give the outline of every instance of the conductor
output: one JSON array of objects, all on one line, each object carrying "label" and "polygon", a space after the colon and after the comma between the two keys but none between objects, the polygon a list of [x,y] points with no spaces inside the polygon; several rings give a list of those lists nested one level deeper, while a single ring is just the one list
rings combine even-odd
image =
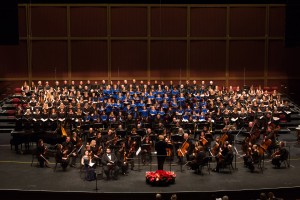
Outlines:
[{"label": "conductor", "polygon": [[155,144],[155,149],[157,153],[158,170],[163,170],[163,166],[166,158],[167,152],[166,153],[167,144],[164,140],[164,136],[163,135],[159,135],[158,137],[159,141]]}]

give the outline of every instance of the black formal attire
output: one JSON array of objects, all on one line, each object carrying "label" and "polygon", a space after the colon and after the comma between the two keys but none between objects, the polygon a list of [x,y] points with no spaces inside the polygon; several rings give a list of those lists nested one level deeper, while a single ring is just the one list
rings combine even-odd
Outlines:
[{"label": "black formal attire", "polygon": [[[110,177],[110,171],[113,171],[113,178],[116,179],[117,179],[119,170],[119,167],[117,165],[118,160],[115,154],[113,153],[112,152],[109,156],[106,152],[102,157],[102,159],[101,161],[103,165],[103,169],[105,174],[106,174],[108,180]],[[110,163],[113,165],[108,165],[108,163]]]},{"label": "black formal attire", "polygon": [[163,166],[166,158],[167,152],[166,153],[167,143],[165,141],[162,140],[158,141],[155,145],[155,149],[157,152],[157,158],[158,166],[158,170],[163,170]]},{"label": "black formal attire", "polygon": [[199,151],[201,152],[198,152],[194,160],[192,160],[190,164],[190,168],[193,170],[197,170],[199,165],[203,164],[204,160],[206,156],[205,152],[203,151]]},{"label": "black formal attire", "polygon": [[279,168],[281,164],[281,162],[288,159],[288,154],[289,154],[287,149],[283,148],[280,148],[279,151],[279,156],[277,156],[273,158],[272,159],[272,164]]}]

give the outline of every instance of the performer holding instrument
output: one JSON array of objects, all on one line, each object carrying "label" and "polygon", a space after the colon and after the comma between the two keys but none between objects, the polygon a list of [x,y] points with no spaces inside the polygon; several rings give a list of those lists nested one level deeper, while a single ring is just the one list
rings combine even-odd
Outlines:
[{"label": "performer holding instrument", "polygon": [[49,167],[49,162],[46,158],[47,146],[45,146],[43,141],[41,138],[38,142],[37,149],[36,148],[37,152],[37,156],[40,166],[40,167],[44,167],[45,166],[49,168],[50,166]]}]

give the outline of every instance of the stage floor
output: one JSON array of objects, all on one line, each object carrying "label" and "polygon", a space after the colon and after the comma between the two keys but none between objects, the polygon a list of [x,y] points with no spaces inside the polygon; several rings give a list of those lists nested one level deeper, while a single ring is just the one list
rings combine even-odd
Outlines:
[{"label": "stage floor", "polygon": [[[243,159],[237,157],[236,162],[232,165],[237,168],[229,174],[227,169],[222,173],[208,172],[205,167],[202,175],[195,174],[193,170],[189,170],[184,165],[182,173],[180,166],[176,162],[171,163],[171,170],[176,172],[176,183],[165,187],[152,186],[145,183],[145,172],[151,170],[148,164],[138,167],[138,163],[137,159],[134,171],[129,170],[128,176],[124,176],[120,175],[118,180],[110,180],[108,181],[104,179],[96,181],[84,181],[79,168],[70,168],[69,166],[65,172],[59,166],[55,172],[50,168],[40,168],[36,166],[36,160],[32,167],[31,162],[32,158],[31,154],[16,154],[14,150],[11,150],[6,139],[10,137],[4,133],[0,134],[0,190],[7,190],[36,191],[51,191],[101,193],[155,193],[159,192],[164,193],[195,192],[235,191],[244,190],[253,190],[283,188],[291,188],[300,186],[300,145],[296,143],[296,137],[293,131],[290,134],[280,135],[279,139],[287,141],[290,148],[291,155],[290,168],[274,169],[270,162],[270,159],[266,158],[263,173],[257,170],[253,173],[243,166]],[[157,168],[156,159],[153,158],[152,171]],[[163,169],[170,170],[169,164],[167,161]],[[51,166],[54,167],[54,158],[50,157]],[[215,162],[211,162],[211,168],[215,167]],[[236,149],[240,150],[240,145],[236,145]],[[77,165],[79,167],[79,158]],[[98,172],[102,170],[98,169]]]}]

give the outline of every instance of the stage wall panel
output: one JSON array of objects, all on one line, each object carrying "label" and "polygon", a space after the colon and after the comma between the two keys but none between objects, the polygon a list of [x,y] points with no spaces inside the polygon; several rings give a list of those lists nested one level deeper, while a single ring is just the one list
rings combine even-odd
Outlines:
[{"label": "stage wall panel", "polygon": [[27,55],[27,45],[26,41],[21,41],[20,40],[19,45],[0,45],[0,63],[1,73],[0,77],[5,78],[14,77],[12,78],[23,77],[27,77],[28,75],[28,65],[27,60],[28,62]]},{"label": "stage wall panel", "polygon": [[227,12],[225,7],[216,8],[210,7],[204,8],[198,7],[200,8],[191,8],[191,12],[190,21],[191,25],[190,32],[191,37],[225,37],[226,35]]},{"label": "stage wall panel", "polygon": [[269,36],[276,37],[283,37],[285,33],[285,8],[283,7],[270,7],[269,20]]},{"label": "stage wall panel", "polygon": [[285,67],[285,61],[283,56],[285,52],[284,43],[284,41],[278,40],[272,40],[274,41],[269,41],[268,68],[268,76],[287,76],[287,67]]},{"label": "stage wall panel", "polygon": [[212,76],[217,77],[224,77],[226,72],[226,41],[219,40],[217,41],[212,40],[212,41],[208,40],[210,41],[191,41],[190,48],[191,48],[190,53],[190,76],[194,77],[199,76],[204,77],[202,76],[208,77]]},{"label": "stage wall panel", "polygon": [[107,34],[107,8],[105,7],[71,7],[70,12],[70,20],[71,36],[74,37],[105,37]]},{"label": "stage wall panel", "polygon": [[[162,78],[171,77],[175,77],[182,78],[186,76],[186,58],[187,60],[186,53],[186,42],[184,41],[152,41],[151,44],[151,65],[150,67],[151,77],[158,77]],[[184,80],[186,79],[185,77]]]},{"label": "stage wall panel", "polygon": [[33,41],[32,46],[32,76],[35,77],[45,77],[55,78],[55,77],[59,78],[66,77],[68,76],[67,57],[67,42],[65,41]]},{"label": "stage wall panel", "polygon": [[31,23],[32,36],[43,37],[52,37],[63,36],[67,36],[67,8],[62,6],[63,7],[39,6],[33,6],[29,8],[31,17],[29,19]]},{"label": "stage wall panel", "polygon": [[108,75],[108,70],[107,66],[108,66],[107,43],[106,41],[72,41],[71,47],[72,61],[71,59],[72,67],[71,65],[72,73],[72,77],[86,77],[87,80],[89,76],[90,77],[104,76],[107,77]]},{"label": "stage wall panel", "polygon": [[183,7],[152,7],[151,10],[151,36],[158,37],[183,37],[187,35],[187,8]]},{"label": "stage wall panel", "polygon": [[244,41],[240,41],[236,40],[238,41],[231,41],[230,43],[229,58],[229,73],[230,77],[243,77],[244,75],[244,67],[246,72],[245,76],[247,77],[264,76],[264,64],[265,60],[264,56],[265,52],[265,42],[262,40]]},{"label": "stage wall panel", "polygon": [[112,66],[111,70],[112,72],[111,76],[116,77],[137,77],[135,78],[142,77],[147,77],[147,41],[123,41],[115,40],[117,41],[112,41],[111,53],[112,59]]},{"label": "stage wall panel", "polygon": [[[300,53],[299,48],[286,48],[284,44],[285,12],[285,5],[262,4],[258,5],[252,4],[237,5],[229,4],[191,4],[173,5],[139,4],[124,5],[94,4],[19,4],[19,26],[21,41],[20,46],[10,47],[1,46],[0,64],[3,72],[0,76],[1,80],[4,81],[18,77],[28,78],[28,80],[41,80],[55,79],[54,70],[56,66],[56,78],[62,80],[83,79],[109,80],[118,78],[123,79],[164,80],[183,81],[187,79],[223,81],[226,85],[235,80],[243,80],[244,68],[246,69],[246,81],[258,80],[266,85],[277,80],[300,77],[299,69],[300,63]],[[18,74],[13,70],[18,67]]]},{"label": "stage wall panel", "polygon": [[232,7],[234,8],[230,8],[230,36],[241,37],[250,37],[261,36],[265,36],[266,8],[264,7]]},{"label": "stage wall panel", "polygon": [[123,37],[134,36],[136,37],[147,36],[147,8],[145,7],[112,7],[111,10],[111,35],[115,37]]}]

